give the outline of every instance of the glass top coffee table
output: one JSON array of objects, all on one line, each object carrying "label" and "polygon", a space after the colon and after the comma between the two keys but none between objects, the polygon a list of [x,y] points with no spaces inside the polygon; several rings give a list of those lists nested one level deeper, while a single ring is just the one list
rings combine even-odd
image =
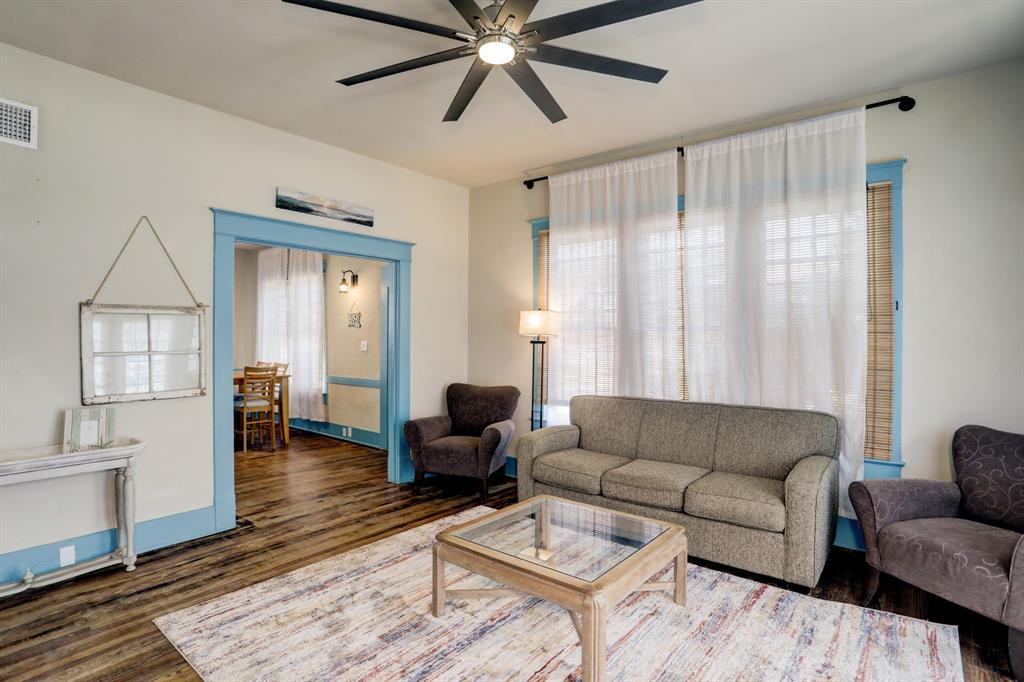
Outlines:
[{"label": "glass top coffee table", "polygon": [[[674,602],[684,606],[687,546],[684,529],[678,525],[544,495],[532,498],[437,534],[434,547],[432,608],[435,618],[444,615],[446,599],[462,599],[536,596],[566,608],[582,642],[582,676],[586,682],[606,679],[606,618],[623,598],[635,591],[672,590]],[[487,589],[445,589],[444,564],[451,563],[508,587]],[[674,582],[647,582],[673,560]]]}]

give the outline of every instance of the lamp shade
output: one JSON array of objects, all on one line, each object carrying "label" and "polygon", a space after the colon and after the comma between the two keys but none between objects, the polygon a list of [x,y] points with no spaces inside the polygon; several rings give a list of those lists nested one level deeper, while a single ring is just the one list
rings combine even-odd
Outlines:
[{"label": "lamp shade", "polygon": [[519,335],[528,337],[543,336],[558,336],[561,316],[559,312],[547,310],[528,310],[520,312]]}]

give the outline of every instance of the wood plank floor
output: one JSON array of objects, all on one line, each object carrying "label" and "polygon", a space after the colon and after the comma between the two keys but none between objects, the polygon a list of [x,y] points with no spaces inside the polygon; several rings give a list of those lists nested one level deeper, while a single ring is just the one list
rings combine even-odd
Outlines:
[{"label": "wood plank floor", "polygon": [[[289,449],[236,455],[236,484],[239,525],[233,530],[141,556],[134,575],[111,569],[0,601],[0,679],[153,680],[198,679],[190,668],[152,623],[154,617],[219,596],[423,523],[476,506],[472,482],[463,485],[427,486],[416,496],[407,488],[386,483],[386,453],[317,436],[295,432]],[[894,580],[884,581],[876,608],[959,626],[966,679],[981,681],[1009,679],[1005,648],[1006,628]],[[814,596],[854,604],[859,593],[862,554],[835,549]],[[490,505],[499,507],[515,502],[514,482],[492,487]]]}]

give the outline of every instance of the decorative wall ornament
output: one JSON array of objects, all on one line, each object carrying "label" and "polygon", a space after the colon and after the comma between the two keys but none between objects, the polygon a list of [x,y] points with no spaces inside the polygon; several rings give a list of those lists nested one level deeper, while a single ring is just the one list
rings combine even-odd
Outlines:
[{"label": "decorative wall ornament", "polygon": [[[80,326],[82,382],[82,405],[199,396],[205,395],[205,305],[197,300],[147,215],[141,216],[91,298],[80,304]],[[119,304],[96,304],[95,300],[143,222],[148,225],[194,305],[190,306],[166,306]]]},{"label": "decorative wall ornament", "polygon": [[351,203],[279,187],[276,191],[276,207],[283,209],[335,219],[370,227],[374,226],[374,210]]},{"label": "decorative wall ornament", "polygon": [[361,311],[359,310],[358,306],[354,301],[348,312],[348,327],[353,328],[361,328]]}]

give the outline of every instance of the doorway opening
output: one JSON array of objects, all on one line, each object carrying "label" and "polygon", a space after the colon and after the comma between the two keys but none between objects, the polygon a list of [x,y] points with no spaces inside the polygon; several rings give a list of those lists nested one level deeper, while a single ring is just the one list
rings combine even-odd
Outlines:
[{"label": "doorway opening", "polygon": [[252,300],[236,300],[236,280],[245,281],[244,273],[236,271],[264,251],[273,256],[270,250],[302,252],[306,261],[311,251],[323,256],[324,410],[283,417],[289,426],[384,449],[388,454],[388,482],[403,483],[412,480],[412,463],[401,430],[409,414],[409,362],[411,243],[403,242],[228,211],[214,209],[213,399],[214,407],[214,502],[217,531],[235,527],[234,414],[235,373],[250,360],[274,361],[273,357],[257,358],[258,353],[272,354],[273,336],[260,347],[258,330],[238,334],[249,338],[236,338],[236,304],[250,306],[240,315],[252,314]]}]

